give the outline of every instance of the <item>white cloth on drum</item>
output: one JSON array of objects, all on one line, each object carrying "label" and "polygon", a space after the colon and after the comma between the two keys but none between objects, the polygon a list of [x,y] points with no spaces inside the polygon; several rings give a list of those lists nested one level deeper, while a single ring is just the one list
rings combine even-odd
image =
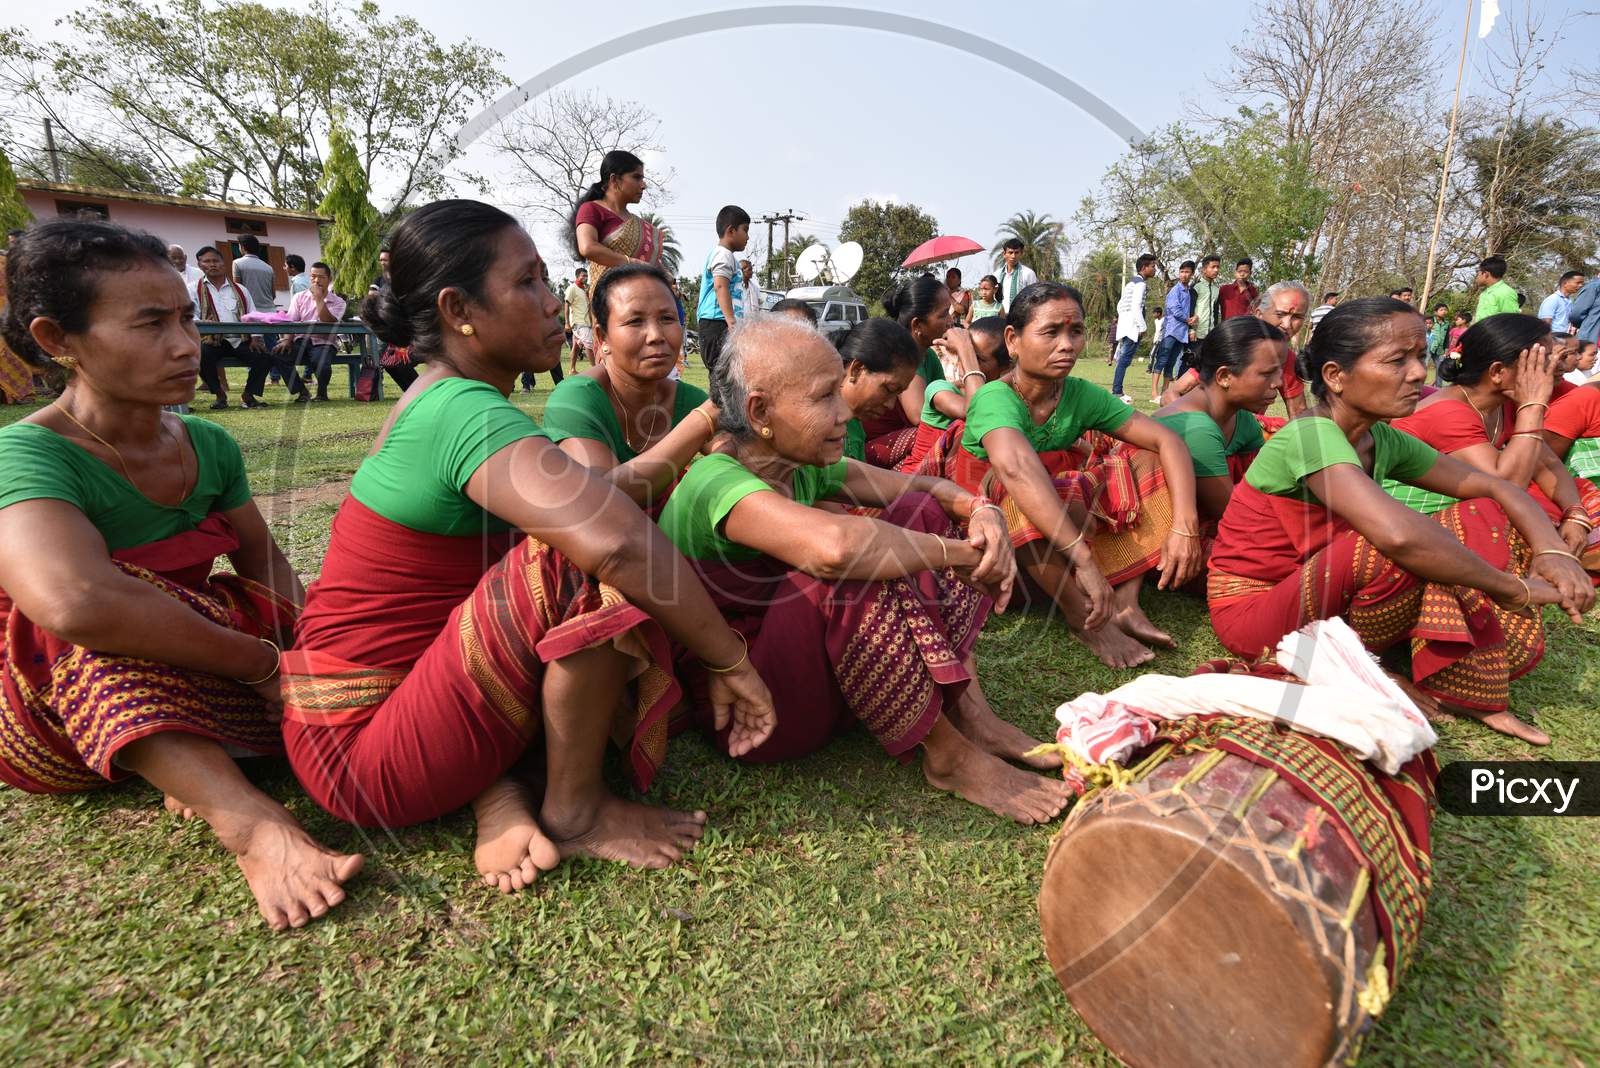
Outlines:
[{"label": "white cloth on drum", "polygon": [[1337,617],[1318,621],[1284,638],[1278,645],[1278,663],[1306,684],[1235,674],[1203,674],[1181,678],[1149,673],[1106,694],[1087,693],[1058,707],[1058,741],[1089,764],[1125,763],[1134,751],[1153,741],[1159,722],[1200,714],[1216,714],[1276,721],[1299,731],[1338,741],[1390,775],[1438,739],[1414,703],[1382,671],[1347,624]]}]

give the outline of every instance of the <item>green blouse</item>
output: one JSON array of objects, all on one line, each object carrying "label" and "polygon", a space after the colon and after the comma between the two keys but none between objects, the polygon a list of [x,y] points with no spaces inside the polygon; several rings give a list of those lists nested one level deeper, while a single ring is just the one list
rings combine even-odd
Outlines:
[{"label": "green blouse", "polygon": [[1236,412],[1233,439],[1224,442],[1221,428],[1207,413],[1199,411],[1182,411],[1153,418],[1173,430],[1183,438],[1190,452],[1196,477],[1229,476],[1228,457],[1261,449],[1265,442],[1264,434],[1255,416],[1247,411]]},{"label": "green blouse", "polygon": [[847,423],[846,427],[843,457],[865,462],[865,448],[866,438],[864,426],[859,419],[851,418]]},{"label": "green blouse", "polygon": [[953,420],[935,407],[933,400],[937,394],[947,392],[960,395],[961,391],[947,380],[940,379],[928,382],[924,393],[925,401],[920,418],[921,423],[941,431],[949,428]]},{"label": "green blouse", "polygon": [[507,531],[511,525],[485,511],[465,494],[465,486],[480,465],[497,452],[522,438],[547,436],[537,423],[490,384],[462,378],[445,378],[433,384],[407,406],[395,420],[377,453],[364,460],[352,480],[351,493],[360,503],[396,523],[424,533],[464,536]]},{"label": "green blouse", "polygon": [[988,454],[982,444],[984,436],[996,429],[1007,427],[1020,431],[1038,453],[1070,448],[1086,430],[1096,430],[1111,433],[1120,428],[1133,414],[1133,409],[1101,387],[1081,379],[1068,377],[1063,380],[1061,395],[1055,410],[1043,424],[1033,424],[1027,403],[1004,381],[990,382],[980,388],[970,401],[962,438],[962,446],[977,459],[988,460]]},{"label": "green blouse", "polygon": [[926,383],[944,379],[945,373],[941,361],[932,347],[926,349],[918,371]]},{"label": "green blouse", "polygon": [[[730,541],[722,532],[722,525],[737,503],[755,492],[777,492],[731,455],[718,453],[704,456],[692,464],[664,507],[659,521],[662,531],[687,558],[704,560],[737,561],[757,559],[762,552]],[[792,489],[795,502],[808,506],[838,493],[846,482],[846,464],[843,460],[827,467],[800,467],[794,473]]]},{"label": "green blouse", "polygon": [[[1245,481],[1265,494],[1295,499],[1308,504],[1321,504],[1304,483],[1304,478],[1337,464],[1361,465],[1359,455],[1336,424],[1328,418],[1302,416],[1292,420],[1266,443],[1246,474]],[[1385,477],[1408,483],[1427,474],[1438,458],[1437,449],[1381,421],[1370,428],[1374,443],[1374,462],[1371,477],[1380,483]]]},{"label": "green blouse", "polygon": [[[637,452],[627,443],[610,396],[599,381],[586,375],[573,375],[565,378],[551,393],[542,417],[543,431],[557,443],[570,438],[581,438],[599,441],[607,445],[619,463],[626,463],[637,456]],[[674,392],[671,425],[675,426],[707,400],[707,393],[688,382],[678,381]]]},{"label": "green blouse", "polygon": [[0,469],[5,475],[0,487],[0,508],[28,500],[49,499],[64,501],[80,510],[102,535],[110,552],[145,545],[192,530],[211,513],[235,510],[252,499],[240,448],[222,427],[195,415],[181,417],[198,462],[196,488],[177,506],[160,505],[144,496],[120,473],[71,440],[47,428],[29,423],[14,423],[0,430]]}]

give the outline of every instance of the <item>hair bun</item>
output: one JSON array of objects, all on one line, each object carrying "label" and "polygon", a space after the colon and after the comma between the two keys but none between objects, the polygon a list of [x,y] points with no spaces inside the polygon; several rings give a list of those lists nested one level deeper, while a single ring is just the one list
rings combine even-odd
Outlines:
[{"label": "hair bun", "polygon": [[1460,375],[1463,368],[1463,360],[1458,353],[1447,354],[1439,360],[1437,375],[1439,380],[1449,383],[1454,383]]},{"label": "hair bun", "polygon": [[400,348],[409,347],[414,339],[414,331],[409,318],[395,296],[392,286],[384,286],[374,293],[369,293],[362,303],[361,317],[365,324],[386,343]]},{"label": "hair bun", "polygon": [[902,284],[895,284],[881,297],[880,302],[890,318],[898,319],[900,311],[906,295],[907,287]]}]

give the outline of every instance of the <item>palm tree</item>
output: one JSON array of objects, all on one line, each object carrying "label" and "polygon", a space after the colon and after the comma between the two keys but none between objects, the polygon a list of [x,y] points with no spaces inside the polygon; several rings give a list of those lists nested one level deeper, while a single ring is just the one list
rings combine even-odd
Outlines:
[{"label": "palm tree", "polygon": [[1022,262],[1034,270],[1039,279],[1049,281],[1058,280],[1061,273],[1061,244],[1064,224],[1054,220],[1047,214],[1037,214],[1031,211],[1024,211],[1013,215],[1001,225],[998,231],[999,238],[992,250],[994,264],[998,269],[1003,263],[1003,246],[1006,240],[1017,238],[1023,242]]},{"label": "palm tree", "polygon": [[657,214],[650,212],[640,212],[639,217],[653,226],[656,232],[657,241],[660,248],[659,265],[671,276],[676,276],[681,262],[682,251],[670,226]]},{"label": "palm tree", "polygon": [[1122,284],[1123,254],[1114,246],[1106,245],[1091,252],[1079,265],[1073,281],[1084,297],[1084,313],[1087,320],[1094,324],[1106,324],[1114,318]]}]

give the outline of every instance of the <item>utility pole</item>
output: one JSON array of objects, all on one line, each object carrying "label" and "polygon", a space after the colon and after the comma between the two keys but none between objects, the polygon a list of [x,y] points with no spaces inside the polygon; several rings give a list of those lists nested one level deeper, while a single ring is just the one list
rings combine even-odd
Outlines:
[{"label": "utility pole", "polygon": [[783,225],[783,244],[779,251],[782,261],[783,286],[786,291],[790,286],[790,267],[787,256],[790,238],[790,221],[804,221],[804,216],[790,208],[782,213],[771,213],[758,218],[755,222],[767,224],[768,230],[769,257],[767,265],[767,286],[772,287],[773,277],[771,251],[773,247],[773,227],[780,221]]},{"label": "utility pole", "polygon": [[768,214],[755,221],[767,224],[768,234],[768,256],[765,273],[765,287],[770,290],[773,286],[773,260],[772,256],[773,248],[774,225],[777,220],[776,216]]},{"label": "utility pole", "polygon": [[63,176],[53,134],[53,127],[52,120],[47,117],[43,121],[48,156],[54,183],[63,183]]}]

